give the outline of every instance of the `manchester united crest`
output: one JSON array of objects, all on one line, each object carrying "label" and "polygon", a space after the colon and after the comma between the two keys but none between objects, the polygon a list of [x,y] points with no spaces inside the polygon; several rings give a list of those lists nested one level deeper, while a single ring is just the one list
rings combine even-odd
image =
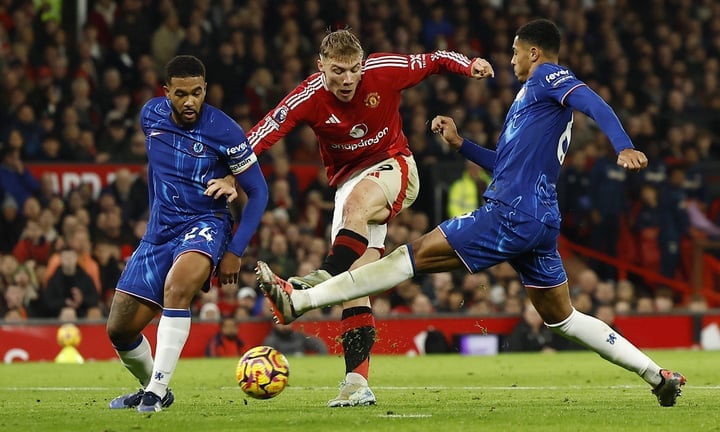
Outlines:
[{"label": "manchester united crest", "polygon": [[378,106],[380,102],[380,95],[376,92],[372,92],[367,95],[364,100],[365,105],[370,108],[374,108]]}]

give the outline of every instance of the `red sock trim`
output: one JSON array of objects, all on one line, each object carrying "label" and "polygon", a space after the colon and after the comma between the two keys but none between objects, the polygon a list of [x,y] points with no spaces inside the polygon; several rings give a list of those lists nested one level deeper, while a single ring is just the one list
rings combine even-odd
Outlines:
[{"label": "red sock trim", "polygon": [[366,313],[357,315],[342,319],[341,323],[342,325],[342,330],[343,334],[349,331],[362,327],[375,327],[375,323],[374,316],[370,313]]},{"label": "red sock trim", "polygon": [[332,247],[334,248],[338,246],[344,246],[350,249],[359,256],[363,255],[367,248],[367,239],[364,239],[364,242],[349,236],[343,235],[338,235],[335,240]]},{"label": "red sock trim", "polygon": [[364,377],[367,381],[368,380],[369,374],[369,357],[366,359],[359,365],[354,369],[353,368],[353,372],[357,373]]},{"label": "red sock trim", "polygon": [[[343,318],[341,322],[343,334],[361,327],[375,327],[375,321],[372,313],[360,313],[362,314],[354,315],[349,317]],[[369,357],[364,360],[356,367],[351,371],[361,375],[367,380],[369,376]]]}]

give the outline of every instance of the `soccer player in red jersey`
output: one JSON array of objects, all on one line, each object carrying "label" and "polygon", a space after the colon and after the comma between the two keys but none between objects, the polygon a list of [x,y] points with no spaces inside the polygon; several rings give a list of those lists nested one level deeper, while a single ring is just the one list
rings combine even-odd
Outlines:
[{"label": "soccer player in red jersey", "polygon": [[[432,74],[450,72],[480,79],[494,76],[494,71],[486,60],[478,58],[471,60],[462,54],[446,51],[410,55],[381,53],[369,55],[365,61],[361,42],[348,30],[338,30],[327,35],[321,43],[318,62],[318,72],[310,76],[291,92],[249,132],[248,139],[256,154],[262,153],[301,123],[309,124],[317,136],[320,153],[331,186],[337,186],[332,227],[332,244],[329,254],[319,269],[307,275],[288,279],[299,289],[307,289],[349,269],[377,260],[382,256],[388,221],[413,203],[417,196],[419,187],[417,168],[402,128],[402,122],[399,110],[402,90],[416,85]],[[375,327],[368,297],[343,303],[342,342],[345,355],[346,375],[337,398],[328,401],[329,407],[367,405],[374,404],[377,400],[368,385],[369,355],[375,339]]]}]

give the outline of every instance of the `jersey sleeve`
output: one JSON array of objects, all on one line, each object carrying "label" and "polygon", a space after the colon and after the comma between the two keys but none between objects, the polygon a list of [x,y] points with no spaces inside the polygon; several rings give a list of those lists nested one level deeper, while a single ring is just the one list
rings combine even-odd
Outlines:
[{"label": "jersey sleeve", "polygon": [[245,134],[239,126],[233,130],[232,130],[229,142],[238,144],[224,149],[229,159],[228,162],[231,173],[236,176],[240,175],[244,172],[251,166],[257,162],[257,157],[251,147]]},{"label": "jersey sleeve", "polygon": [[248,132],[248,141],[255,154],[259,155],[273,145],[296,127],[296,125],[306,120],[307,112],[312,108],[310,103],[306,103],[322,85],[320,73],[313,75],[288,94],[285,98]]},{"label": "jersey sleeve", "polygon": [[432,74],[448,72],[467,76],[471,76],[471,68],[472,60],[460,53],[449,51],[440,50],[431,53],[415,54],[410,55],[385,53],[370,55],[364,64],[364,71],[367,73],[377,69],[382,69],[384,79],[398,88],[403,89],[415,86]]},{"label": "jersey sleeve", "polygon": [[565,100],[568,106],[584,113],[595,121],[608,138],[617,153],[629,148],[635,148],[631,140],[614,111],[598,94],[586,86],[573,91]]},{"label": "jersey sleeve", "polygon": [[147,130],[149,125],[148,116],[150,110],[149,106],[150,102],[146,102],[141,109],[140,113],[139,118],[140,127],[144,134],[147,135]]},{"label": "jersey sleeve", "polygon": [[263,174],[258,164],[254,163],[240,174],[235,177],[237,182],[247,195],[248,199],[243,208],[240,222],[236,231],[228,246],[227,250],[238,256],[242,256],[259,224],[267,204],[269,195],[268,187]]},{"label": "jersey sleeve", "polygon": [[594,120],[606,135],[618,153],[625,149],[634,147],[631,141],[611,107],[595,92],[583,82],[576,78],[572,71],[566,68],[544,64],[536,70],[540,78],[540,84],[550,97],[562,105],[580,111]]},{"label": "jersey sleeve", "polygon": [[228,119],[227,127],[223,129],[223,139],[227,141],[228,147],[223,148],[226,155],[231,173],[235,176],[236,183],[243,189],[248,198],[243,208],[238,227],[228,246],[227,250],[238,256],[242,256],[259,224],[267,204],[268,198],[268,188],[263,174],[257,162],[257,158],[243,130],[237,123]]}]

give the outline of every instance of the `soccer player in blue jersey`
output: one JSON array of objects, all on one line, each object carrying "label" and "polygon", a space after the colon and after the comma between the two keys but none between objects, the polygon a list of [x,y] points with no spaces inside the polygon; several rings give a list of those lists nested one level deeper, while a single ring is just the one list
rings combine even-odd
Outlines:
[{"label": "soccer player in blue jersey", "polygon": [[[110,408],[136,408],[142,412],[157,412],[173,403],[174,397],[168,386],[189,333],[191,322],[190,304],[193,298],[208,282],[216,267],[220,283],[237,283],[242,255],[258,225],[268,200],[268,188],[255,156],[241,127],[220,110],[204,103],[206,93],[205,66],[194,56],[176,56],[166,66],[165,97],[152,98],[143,106],[140,117],[141,127],[146,136],[150,214],[146,232],[119,279],[107,321],[107,333],[123,364],[140,382],[144,388],[135,393],[120,396],[110,401]],[[246,192],[248,199],[236,232],[232,234],[233,220],[226,200],[218,198],[227,194],[234,198],[234,181]],[[141,332],[161,312],[157,331],[157,344],[153,361],[150,344]]]},{"label": "soccer player in blue jersey", "polygon": [[524,83],[509,110],[495,151],[485,149],[459,136],[452,118],[440,116],[433,119],[431,128],[462,155],[493,173],[493,179],[484,196],[488,203],[473,212],[443,222],[431,232],[397,249],[379,261],[336,276],[306,291],[293,290],[292,285],[274,275],[265,263],[259,262],[257,270],[261,286],[273,303],[276,318],[282,322],[289,322],[308,310],[358,297],[376,294],[418,274],[449,271],[464,267],[474,273],[505,261],[509,262],[517,272],[526,288],[528,296],[548,327],[567,338],[581,343],[615,364],[635,372],[651,385],[660,405],[673,406],[686,380],[681,374],[663,369],[621,335],[600,320],[576,311],[571,304],[566,274],[557,247],[560,217],[555,189],[561,166],[569,145],[574,110],[581,111],[596,121],[616,150],[618,165],[631,171],[647,167],[647,156],[635,149],[612,109],[568,69],[557,64],[561,40],[559,30],[553,22],[544,19],[532,21],[519,28],[514,39],[512,63],[517,78]]}]

